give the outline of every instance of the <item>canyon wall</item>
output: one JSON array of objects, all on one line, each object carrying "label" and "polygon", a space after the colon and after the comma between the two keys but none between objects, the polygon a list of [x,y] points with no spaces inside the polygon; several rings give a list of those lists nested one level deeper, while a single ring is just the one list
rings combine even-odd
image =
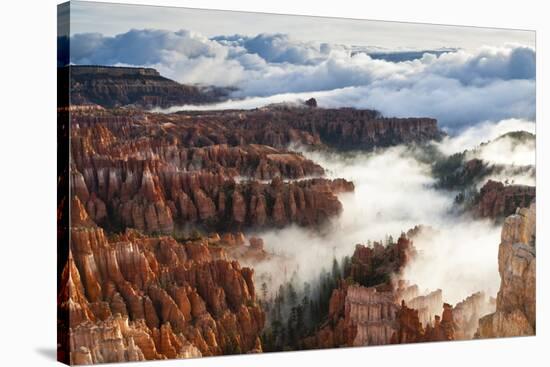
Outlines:
[{"label": "canyon wall", "polygon": [[350,270],[331,295],[327,319],[312,336],[304,339],[305,348],[322,348],[379,345],[432,341],[454,340],[457,326],[454,320],[452,306],[443,303],[442,291],[438,290],[425,294],[421,294],[417,285],[411,285],[399,278],[401,271],[416,254],[412,240],[403,233],[396,242],[391,242],[384,246],[376,242],[371,246],[357,245],[351,260]]},{"label": "canyon wall", "polygon": [[478,337],[483,338],[535,335],[536,329],[536,204],[532,203],[528,208],[518,209],[516,213],[507,217],[502,227],[501,242],[499,247],[498,260],[501,283],[496,302],[496,312],[481,318],[479,322]]},{"label": "canyon wall", "polygon": [[330,300],[330,309],[328,318],[314,335],[304,340],[304,346],[309,349],[343,347],[380,345],[455,340],[460,330],[453,314],[454,309],[451,305],[441,302],[440,292],[436,292],[427,296],[420,296],[410,300],[415,306],[422,310],[428,309],[437,303],[438,312],[433,314],[425,323],[421,318],[422,311],[408,306],[400,291],[410,292],[410,289],[399,290],[389,288],[385,286],[373,287],[366,287],[358,285],[351,285],[343,283],[339,288],[334,290]]},{"label": "canyon wall", "polygon": [[238,229],[246,227],[282,226],[293,223],[305,226],[321,225],[328,218],[339,214],[342,209],[336,193],[353,190],[353,184],[342,179],[330,180],[318,177],[324,175],[324,169],[299,153],[258,144],[248,144],[233,146],[223,143],[190,148],[180,140],[190,126],[169,125],[148,121],[157,115],[127,115],[121,117],[107,113],[83,111],[75,111],[72,118],[72,145],[71,187],[85,206],[89,214],[97,223],[108,225],[114,230],[130,227],[150,232],[170,233],[187,225],[198,225],[215,230]]},{"label": "canyon wall", "polygon": [[314,334],[304,339],[304,346],[309,349],[377,345],[458,340],[466,340],[474,338],[480,318],[495,311],[495,300],[487,297],[482,292],[475,293],[453,306],[444,301],[444,290],[420,291],[418,286],[402,279],[401,271],[417,254],[411,239],[422,227],[417,227],[403,235],[395,242],[391,242],[384,246],[375,242],[372,246],[357,245],[351,260],[349,272],[332,293],[327,317]]},{"label": "canyon wall", "polygon": [[171,237],[149,237],[133,230],[109,236],[91,220],[79,198],[74,196],[71,210],[71,237],[69,258],[61,276],[62,287],[58,300],[60,309],[68,314],[67,325],[61,325],[61,331],[68,332],[66,339],[70,345],[70,361],[75,364],[83,364],[171,358],[181,358],[261,351],[260,333],[264,326],[265,316],[256,299],[252,269],[241,267],[238,262],[230,260],[224,250],[216,244],[223,240],[219,237],[191,240],[181,244]]},{"label": "canyon wall", "polygon": [[498,218],[506,217],[515,213],[517,208],[522,208],[527,207],[536,199],[536,189],[534,186],[518,185],[506,185],[500,182],[489,180],[480,190],[479,198],[477,203],[476,214],[481,217]]},{"label": "canyon wall", "polygon": [[299,108],[283,109],[275,108],[221,113],[213,112],[163,115],[140,112],[97,109],[74,109],[71,115],[72,188],[96,222],[116,230],[131,227],[150,232],[169,233],[180,227],[197,224],[213,230],[239,229],[247,227],[282,226],[293,223],[304,226],[319,225],[342,210],[337,193],[354,189],[353,184],[342,179],[331,180],[323,179],[324,169],[301,154],[284,148],[293,143],[317,146],[328,144],[340,147],[342,143],[323,138],[326,134],[347,140],[348,135],[363,135],[364,139],[353,144],[364,149],[406,142],[414,142],[437,137],[440,133],[434,120],[410,119],[383,119],[370,110]]},{"label": "canyon wall", "polygon": [[162,76],[155,70],[150,68],[128,67],[115,67],[91,65],[90,66],[73,65],[58,69],[60,73],[70,73],[71,103],[76,104],[96,104],[110,108],[131,105],[136,107],[148,109],[156,107],[164,108],[176,105],[210,103],[218,102],[228,96],[229,90],[215,87],[207,88],[181,84]]}]

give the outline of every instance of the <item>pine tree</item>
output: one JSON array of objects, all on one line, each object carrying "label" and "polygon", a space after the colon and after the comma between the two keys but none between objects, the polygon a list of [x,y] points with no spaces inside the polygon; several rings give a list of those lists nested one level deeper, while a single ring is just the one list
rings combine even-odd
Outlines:
[{"label": "pine tree", "polygon": [[287,285],[287,298],[291,307],[296,305],[297,304],[298,296],[296,291],[294,287],[290,281]]},{"label": "pine tree", "polygon": [[351,259],[349,256],[345,256],[343,260],[343,266],[342,264],[343,272],[343,277],[346,278],[350,276],[351,274]]},{"label": "pine tree", "polygon": [[339,265],[337,260],[334,256],[333,260],[332,269],[332,276],[333,280],[337,283],[337,281],[341,279],[341,273]]}]

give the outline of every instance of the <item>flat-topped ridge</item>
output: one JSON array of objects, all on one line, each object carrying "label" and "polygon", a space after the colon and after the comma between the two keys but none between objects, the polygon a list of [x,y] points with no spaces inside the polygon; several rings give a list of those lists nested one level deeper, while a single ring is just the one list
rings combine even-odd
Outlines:
[{"label": "flat-topped ridge", "polygon": [[71,65],[67,67],[69,67],[72,75],[95,74],[106,74],[114,76],[132,75],[137,76],[160,76],[160,73],[155,68],[133,67],[103,66],[104,65]]}]

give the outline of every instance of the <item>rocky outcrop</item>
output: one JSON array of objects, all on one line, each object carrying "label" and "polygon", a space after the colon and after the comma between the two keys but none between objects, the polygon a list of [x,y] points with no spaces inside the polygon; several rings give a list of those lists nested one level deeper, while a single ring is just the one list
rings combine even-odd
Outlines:
[{"label": "rocky outcrop", "polygon": [[349,287],[346,299],[346,306],[351,324],[356,325],[357,332],[351,345],[355,346],[370,345],[382,345],[389,344],[396,324],[396,314],[399,308],[394,301],[394,294],[391,292],[380,292],[374,288],[356,287]]},{"label": "rocky outcrop", "polygon": [[[351,260],[349,274],[344,274],[346,280],[339,283],[339,287],[333,290],[330,300],[327,318],[314,334],[304,340],[304,347],[309,348],[321,348],[378,345],[432,341],[454,340],[459,329],[454,319],[452,306],[443,302],[442,291],[438,290],[425,294],[421,294],[417,285],[410,285],[405,281],[400,279],[400,273],[416,253],[412,242],[407,235],[402,234],[397,242],[389,241],[386,246],[376,243],[371,246],[357,245]],[[418,227],[408,232],[414,236],[422,228]]]},{"label": "rocky outcrop", "polygon": [[261,350],[259,336],[265,321],[265,316],[256,300],[252,269],[241,267],[237,261],[229,261],[226,253],[212,242],[221,242],[221,237],[192,240],[181,243],[170,237],[149,237],[132,230],[107,238],[103,229],[94,224],[76,195],[72,207],[70,256],[65,268],[58,301],[61,309],[67,310],[70,322],[69,336],[71,361],[76,364],[129,361],[149,359],[182,358],[204,355],[217,355]]},{"label": "rocky outcrop", "polygon": [[310,98],[304,102],[305,105],[311,108],[313,108],[317,107],[317,102],[315,98]]},{"label": "rocky outcrop", "polygon": [[453,320],[453,310],[452,306],[446,303],[443,304],[443,309],[441,316],[435,315],[432,322],[423,326],[419,319],[418,310],[408,307],[403,300],[401,306],[397,313],[397,327],[391,339],[392,344],[412,343],[423,342],[448,341],[455,340],[455,335],[456,325]]},{"label": "rocky outcrop", "polygon": [[95,166],[85,169],[83,174],[74,167],[72,185],[74,191],[85,206],[90,216],[99,223],[107,223],[119,230],[129,227],[152,233],[171,233],[178,223],[182,226],[189,224],[200,224],[214,230],[272,226],[280,227],[293,223],[303,226],[312,226],[324,223],[329,218],[337,215],[343,210],[336,193],[353,190],[353,183],[343,180],[311,179],[292,182],[285,182],[277,177],[269,183],[250,181],[239,182],[232,178],[219,174],[198,172],[194,173],[173,171],[159,166],[151,168],[144,162],[136,162],[135,166],[123,166],[107,168],[99,168]]},{"label": "rocky outcrop", "polygon": [[350,308],[346,307],[347,301],[348,284],[342,283],[341,286],[333,291],[329,303],[329,312],[327,320],[323,323],[315,334],[303,340],[303,345],[305,349],[333,348],[338,347],[348,347],[353,346],[353,342],[357,334],[357,326],[352,323],[350,317]]},{"label": "rocky outcrop", "polygon": [[391,243],[385,246],[375,241],[372,246],[357,245],[351,260],[350,275],[353,280],[364,286],[371,286],[391,282],[391,277],[395,274],[399,274],[408,262],[414,257],[416,252],[412,241],[403,233],[396,243]]},{"label": "rocky outcrop", "polygon": [[148,68],[96,66],[87,66],[71,65],[57,71],[70,73],[71,100],[72,104],[96,104],[110,108],[130,105],[148,109],[155,107],[165,108],[176,105],[214,103],[226,98],[230,90],[215,87],[203,88],[195,86],[181,84],[161,76],[156,70]]},{"label": "rocky outcrop", "polygon": [[480,318],[494,312],[496,307],[496,300],[492,297],[488,297],[482,292],[476,292],[455,305],[453,312],[454,320],[457,326],[455,337],[458,340],[468,340],[474,337],[478,327],[478,322]]},{"label": "rocky outcrop", "polygon": [[120,121],[135,122],[133,129],[135,133],[142,131],[141,136],[145,136],[144,131],[154,133],[159,139],[173,142],[176,137],[179,144],[188,148],[224,144],[235,146],[251,144],[267,145],[282,150],[292,143],[313,146],[327,145],[341,149],[353,149],[370,150],[376,147],[383,147],[406,143],[418,143],[440,138],[444,133],[438,129],[437,120],[426,118],[389,118],[381,117],[378,112],[371,110],[307,108],[265,108],[253,110],[182,112],[171,114],[153,114],[140,111],[130,110],[122,114],[107,110],[100,114],[95,111],[80,111],[74,118],[73,123],[78,122],[80,126],[91,123]]},{"label": "rocky outcrop", "polygon": [[[343,283],[340,287],[334,290],[331,297],[329,314],[327,320],[314,335],[305,339],[303,344],[307,348],[326,348],[394,344],[454,340],[458,327],[454,319],[452,306],[445,303],[438,303],[438,314],[434,314],[424,325],[419,316],[419,310],[407,306],[405,299],[398,300],[405,294],[401,291],[410,292],[411,289],[401,290],[384,287],[365,287]],[[436,291],[436,296],[432,294],[414,298],[414,303],[424,309],[430,304],[425,300],[440,299],[440,291]],[[417,287],[413,286],[413,291],[409,294],[416,294]]]},{"label": "rocky outcrop", "polygon": [[501,239],[498,256],[499,272],[501,279],[501,283],[496,302],[496,312],[480,318],[477,336],[481,338],[504,337],[530,335],[535,335],[536,329],[536,204],[532,203],[528,208],[518,209],[516,213],[506,218],[502,228]]},{"label": "rocky outcrop", "polygon": [[[126,227],[136,228],[144,231],[168,233],[180,226],[199,225],[215,230],[238,229],[246,227],[282,226],[292,223],[307,226],[319,224],[341,211],[341,205],[336,195],[340,192],[353,190],[353,184],[344,180],[330,180],[319,178],[305,178],[322,176],[325,170],[299,153],[255,144],[232,146],[225,143],[192,148],[180,140],[187,134],[167,126],[147,123],[148,117],[142,114],[129,112],[122,117],[108,112],[96,111],[92,113],[85,110],[72,114],[72,145],[71,188],[79,198],[94,221],[113,230],[122,230]],[[206,132],[204,138],[212,135]]]},{"label": "rocky outcrop", "polygon": [[71,337],[71,345],[73,349],[71,353],[71,364],[80,365],[86,365],[100,363],[112,363],[174,358],[190,358],[201,357],[201,352],[181,334],[175,334],[169,323],[164,324],[158,329],[149,329],[143,321],[129,322],[127,316],[121,316],[118,312],[115,316],[111,316],[104,321],[81,323],[72,330]]},{"label": "rocky outcrop", "polygon": [[490,180],[481,188],[477,203],[476,214],[481,217],[498,218],[502,218],[514,214],[517,208],[526,208],[536,199],[536,189],[534,186],[516,185],[506,185],[500,182]]},{"label": "rocky outcrop", "polygon": [[442,289],[438,289],[425,295],[417,295],[414,297],[407,299],[403,297],[403,299],[409,307],[418,311],[418,318],[422,325],[430,324],[434,319],[435,315],[439,314],[441,311],[441,306],[443,303]]}]

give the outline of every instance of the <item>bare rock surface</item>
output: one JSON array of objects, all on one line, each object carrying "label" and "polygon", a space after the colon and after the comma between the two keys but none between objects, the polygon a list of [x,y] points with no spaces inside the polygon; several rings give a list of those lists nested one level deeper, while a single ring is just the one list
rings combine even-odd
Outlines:
[{"label": "bare rock surface", "polygon": [[496,312],[479,319],[478,337],[484,338],[529,335],[534,335],[536,331],[536,250],[535,246],[536,238],[536,204],[532,203],[528,208],[519,209],[516,214],[508,216],[503,224],[498,256],[499,269],[501,283],[496,302]]}]

